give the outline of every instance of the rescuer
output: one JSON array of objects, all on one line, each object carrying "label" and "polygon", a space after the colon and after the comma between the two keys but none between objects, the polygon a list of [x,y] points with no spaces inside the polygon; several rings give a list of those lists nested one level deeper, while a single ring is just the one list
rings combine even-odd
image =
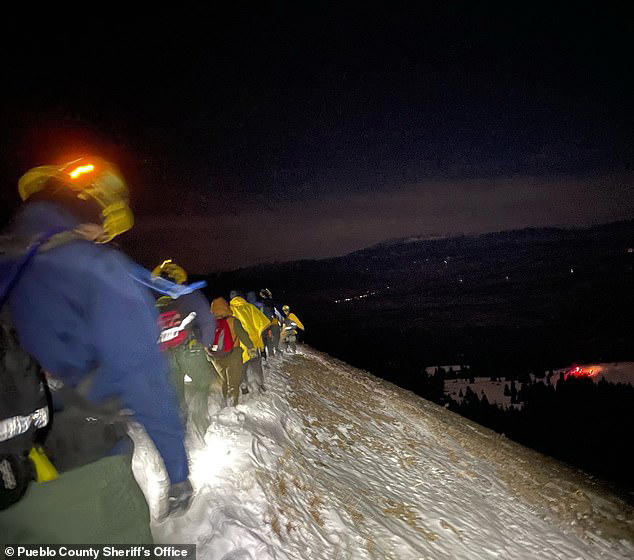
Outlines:
[{"label": "rescuer", "polygon": [[162,457],[170,482],[165,509],[172,512],[187,508],[192,494],[183,431],[175,392],[168,380],[168,364],[158,348],[158,315],[149,291],[129,276],[130,260],[106,243],[133,226],[133,216],[128,204],[128,189],[118,169],[103,159],[93,157],[30,169],[19,181],[19,194],[24,202],[9,231],[9,239],[39,240],[27,246],[36,248],[17,260],[24,266],[11,268],[14,277],[2,280],[8,294],[8,310],[22,347],[41,364],[48,377],[55,408],[51,430],[44,442],[44,450],[60,472],[59,478],[46,483],[32,482],[20,500],[0,513],[3,542],[43,543],[151,543],[148,507],[132,473],[125,419],[120,412],[123,407],[145,428]]},{"label": "rescuer", "polygon": [[[212,363],[207,360],[204,349],[212,344],[216,326],[216,321],[210,310],[209,302],[200,291],[196,291],[173,298],[166,296],[159,297],[156,304],[159,311],[159,324],[161,331],[159,340],[161,348],[169,356],[170,366],[170,378],[177,392],[191,431],[199,440],[203,440],[210,423],[208,401],[211,383],[217,387],[216,392],[220,394],[220,379]],[[187,279],[187,272],[180,266],[170,259],[164,261],[151,272],[154,277],[162,277],[178,284],[184,284]]]},{"label": "rescuer", "polygon": [[222,380],[222,393],[226,404],[237,406],[239,399],[239,392],[243,369],[242,346],[246,347],[249,355],[255,357],[257,352],[249,336],[238,318],[234,317],[228,302],[223,298],[215,298],[211,305],[211,310],[217,321],[213,344],[206,349],[209,358],[213,363]]},{"label": "rescuer", "polygon": [[267,328],[270,323],[269,319],[255,306],[249,303],[236,291],[232,291],[230,295],[230,305],[233,316],[238,318],[246,331],[256,350],[255,354],[249,352],[248,347],[242,344],[243,352],[243,357],[242,390],[244,394],[249,392],[248,388],[250,379],[253,379],[259,393],[266,390],[263,373],[261,353],[264,349],[264,344],[262,336],[263,331]]},{"label": "rescuer", "polygon": [[294,313],[290,312],[290,307],[285,304],[282,308],[284,315],[282,327],[282,337],[285,343],[286,351],[296,352],[297,334],[297,327],[303,331],[306,330],[305,329],[302,323]]}]

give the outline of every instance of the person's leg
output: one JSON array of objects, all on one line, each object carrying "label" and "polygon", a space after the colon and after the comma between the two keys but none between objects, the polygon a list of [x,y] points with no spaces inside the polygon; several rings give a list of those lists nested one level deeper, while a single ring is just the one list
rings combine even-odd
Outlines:
[{"label": "person's leg", "polygon": [[278,347],[284,353],[287,349],[287,345],[286,334],[284,329],[281,325],[280,328],[280,338],[279,342]]},{"label": "person's leg", "polygon": [[223,408],[227,405],[226,399],[227,391],[227,385],[226,380],[223,379],[215,363],[210,361],[211,371],[212,371],[211,382],[209,388],[209,398],[208,403],[210,407],[210,411],[215,412]]},{"label": "person's leg", "polygon": [[287,338],[288,344],[291,352],[294,353],[296,352],[296,341],[297,339],[295,334],[290,334]]},{"label": "person's leg", "polygon": [[279,325],[273,325],[273,346],[275,347],[275,351],[279,353],[280,347],[280,336],[281,330]]},{"label": "person's leg", "polygon": [[261,338],[264,348],[261,353],[262,359],[266,360],[270,357],[270,353],[268,349],[269,331],[267,327],[261,334]]},{"label": "person's leg", "polygon": [[249,376],[249,359],[247,362],[243,362],[241,368],[241,384],[242,394],[248,394],[249,390],[248,386]]},{"label": "person's leg", "polygon": [[214,365],[218,374],[220,378],[222,395],[225,401],[226,401],[228,393],[228,356],[223,358],[214,359]]},{"label": "person's leg", "polygon": [[256,385],[259,392],[265,390],[264,379],[264,375],[262,365],[262,359],[258,356],[249,361],[250,365],[250,369],[252,373],[251,377]]},{"label": "person's leg", "polygon": [[265,332],[265,345],[267,354],[267,358],[273,357],[275,354],[275,346],[274,341],[273,326],[269,326]]},{"label": "person's leg", "polygon": [[244,364],[242,362],[242,350],[239,348],[232,350],[228,357],[228,369],[227,367],[228,374],[229,398],[235,407],[238,403],[241,382],[243,375]]},{"label": "person's leg", "polygon": [[272,333],[272,345],[275,353],[279,352],[280,351],[279,347],[280,341],[280,329],[279,325],[274,325],[271,327]]},{"label": "person's leg", "polygon": [[175,348],[167,351],[170,366],[169,379],[177,394],[179,401],[180,409],[185,416],[186,412],[185,391],[184,384],[184,376],[186,372],[184,371],[183,366],[185,365],[182,359],[182,349],[178,348]]},{"label": "person's leg", "polygon": [[200,439],[204,439],[205,435],[210,423],[208,402],[209,398],[209,391],[212,380],[212,375],[216,375],[213,366],[207,360],[201,347],[198,348],[201,350],[195,349],[189,351],[189,355],[185,357],[186,363],[186,372],[191,381],[185,384],[185,393],[187,405],[188,423],[192,430]]}]

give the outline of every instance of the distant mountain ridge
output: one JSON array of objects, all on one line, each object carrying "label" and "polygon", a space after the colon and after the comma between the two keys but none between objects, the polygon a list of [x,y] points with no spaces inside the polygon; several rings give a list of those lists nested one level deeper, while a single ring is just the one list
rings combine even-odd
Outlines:
[{"label": "distant mountain ridge", "polygon": [[[466,261],[480,257],[489,261],[497,255],[503,260],[507,258],[505,246],[510,245],[515,252],[518,243],[533,253],[544,251],[543,244],[565,242],[577,245],[574,252],[581,254],[586,250],[601,251],[607,246],[624,250],[634,247],[634,219],[582,228],[535,227],[480,234],[447,237],[439,236],[413,236],[385,241],[341,256],[322,259],[308,259],[261,264],[207,275],[211,284],[216,284],[219,291],[234,288],[253,289],[265,286],[288,294],[299,293],[305,295],[314,289],[321,290],[324,285],[335,287],[341,284],[356,286],[366,278],[365,268],[373,267],[392,273],[395,267],[402,270],[420,259],[460,258]],[[351,274],[351,270],[361,267],[361,276]],[[553,251],[557,247],[550,247],[547,251]]]},{"label": "distant mountain ridge", "polygon": [[399,245],[405,245],[413,243],[419,243],[466,239],[519,239],[524,240],[535,239],[554,239],[579,235],[591,235],[597,232],[612,231],[619,232],[626,230],[634,232],[634,220],[622,220],[596,225],[576,228],[551,226],[545,227],[531,227],[482,233],[466,233],[457,235],[445,234],[429,234],[413,235],[389,239],[349,253],[346,256]]},{"label": "distant mountain ridge", "polygon": [[413,235],[388,239],[361,249],[356,250],[341,256],[318,259],[303,259],[259,264],[232,270],[223,271],[210,274],[209,277],[256,275],[251,273],[265,273],[272,269],[279,269],[296,268],[305,265],[339,263],[347,259],[361,257],[386,249],[395,250],[402,246],[405,250],[410,250],[412,246],[417,247],[437,247],[446,244],[450,245],[488,242],[515,241],[554,241],[577,238],[581,239],[592,237],[598,234],[603,236],[612,234],[622,236],[630,235],[630,245],[634,247],[634,220],[623,220],[579,228],[561,227],[532,227],[484,233],[473,233],[458,235],[427,234]]}]

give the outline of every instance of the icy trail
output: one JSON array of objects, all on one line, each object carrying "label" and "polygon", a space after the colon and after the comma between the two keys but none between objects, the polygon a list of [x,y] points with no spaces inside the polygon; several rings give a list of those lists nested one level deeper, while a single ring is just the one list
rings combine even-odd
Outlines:
[{"label": "icy trail", "polygon": [[[197,543],[198,559],[221,560],[316,559],[330,560],[485,559],[622,559],[634,557],[634,511],[582,475],[410,393],[304,346],[297,355],[285,355],[264,369],[269,390],[262,396],[250,396],[236,408],[216,411],[204,444],[191,443],[192,477],[197,494],[187,514],[152,524],[157,543]],[[139,446],[134,467],[155,515],[163,475],[148,444]]]}]

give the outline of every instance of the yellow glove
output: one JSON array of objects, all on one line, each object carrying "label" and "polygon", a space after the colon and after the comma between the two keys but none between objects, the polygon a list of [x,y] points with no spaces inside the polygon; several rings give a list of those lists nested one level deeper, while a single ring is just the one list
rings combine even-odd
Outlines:
[{"label": "yellow glove", "polygon": [[30,451],[28,456],[35,466],[36,474],[36,482],[47,482],[55,479],[59,476],[57,471],[46,455],[44,451],[41,447],[33,447]]}]

